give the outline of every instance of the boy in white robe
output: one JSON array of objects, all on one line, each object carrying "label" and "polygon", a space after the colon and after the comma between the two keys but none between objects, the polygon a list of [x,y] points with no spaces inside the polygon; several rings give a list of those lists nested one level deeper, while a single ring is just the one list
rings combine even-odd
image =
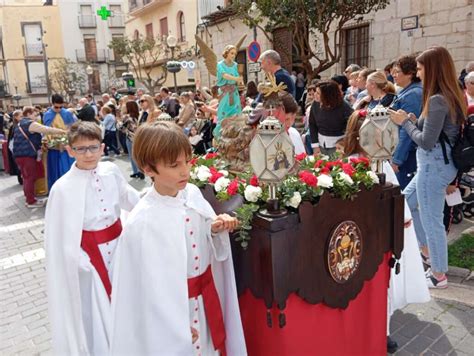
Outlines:
[{"label": "boy in white robe", "polygon": [[94,123],[79,122],[72,125],[68,134],[69,144],[66,148],[70,156],[76,160],[69,171],[54,184],[51,190],[45,214],[45,240],[49,310],[54,352],[59,355],[75,355],[79,354],[106,355],[109,350],[109,333],[111,313],[110,301],[113,266],[116,245],[122,229],[120,218],[121,209],[130,211],[139,201],[139,193],[128,185],[117,166],[109,162],[99,162],[104,148],[100,127]]},{"label": "boy in white robe", "polygon": [[197,187],[188,183],[190,171],[191,146],[188,139],[177,125],[165,121],[141,126],[135,134],[133,152],[136,163],[155,183],[130,214],[119,245],[112,300],[113,318],[111,355],[246,355],[246,350],[239,310],[228,231],[235,229],[238,221],[226,214],[216,215]]}]

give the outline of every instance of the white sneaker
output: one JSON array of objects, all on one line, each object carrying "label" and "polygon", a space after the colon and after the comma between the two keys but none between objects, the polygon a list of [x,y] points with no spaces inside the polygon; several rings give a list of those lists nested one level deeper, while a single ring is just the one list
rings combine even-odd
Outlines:
[{"label": "white sneaker", "polygon": [[32,209],[35,208],[40,208],[45,206],[46,204],[46,200],[41,200],[43,201],[37,200],[36,202],[32,204],[28,204],[26,205],[27,207]]},{"label": "white sneaker", "polygon": [[448,286],[448,281],[446,275],[441,279],[438,279],[430,272],[426,277],[428,288],[433,289],[446,289]]}]

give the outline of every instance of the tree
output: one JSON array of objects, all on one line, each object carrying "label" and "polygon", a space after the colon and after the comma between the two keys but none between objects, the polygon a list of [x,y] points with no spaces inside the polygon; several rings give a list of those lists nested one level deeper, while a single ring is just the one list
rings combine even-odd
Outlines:
[{"label": "tree", "polygon": [[52,72],[49,76],[50,86],[53,92],[60,94],[64,97],[66,101],[72,101],[73,92],[78,90],[82,91],[86,83],[86,77],[82,73],[84,72],[80,69],[79,65],[69,60],[69,59],[62,58],[54,60],[54,64],[52,66]]},{"label": "tree", "polygon": [[[327,69],[340,61],[342,53],[343,37],[343,28],[351,20],[362,15],[385,8],[391,0],[281,0],[277,2],[273,0],[256,0],[257,6],[261,13],[261,17],[255,19],[248,15],[251,1],[247,0],[234,0],[233,5],[249,27],[256,26],[261,29],[269,40],[273,42],[269,33],[278,28],[287,28],[293,35],[293,49],[302,62],[302,66],[310,78]],[[317,62],[313,69],[312,60]]]},{"label": "tree", "polygon": [[[139,36],[138,38],[129,39],[125,37],[113,38],[108,47],[114,51],[116,56],[122,58],[130,65],[136,79],[142,83],[151,94],[166,81],[168,72],[166,68],[167,61],[171,59],[171,51],[164,40],[160,38],[151,38]],[[192,55],[192,49],[183,49],[176,46],[173,60],[177,60]],[[152,74],[157,67],[161,75]]]}]

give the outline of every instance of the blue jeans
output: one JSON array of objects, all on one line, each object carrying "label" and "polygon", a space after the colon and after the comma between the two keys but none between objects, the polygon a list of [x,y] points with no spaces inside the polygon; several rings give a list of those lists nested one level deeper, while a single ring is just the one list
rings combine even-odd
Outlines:
[{"label": "blue jeans", "polygon": [[448,270],[447,238],[443,221],[443,213],[446,191],[447,186],[451,183],[456,176],[457,170],[452,162],[450,148],[447,144],[447,155],[450,161],[449,164],[445,164],[441,147],[438,143],[432,150],[425,150],[418,148],[417,153],[418,169],[416,174],[410,182],[403,192],[405,196],[413,217],[413,221],[419,245],[423,247],[427,246],[429,251],[432,269],[434,272],[443,273]]},{"label": "blue jeans", "polygon": [[137,174],[140,172],[133,158],[132,152],[132,148],[133,144],[131,140],[127,137],[126,140],[126,144],[130,160],[133,174]]}]

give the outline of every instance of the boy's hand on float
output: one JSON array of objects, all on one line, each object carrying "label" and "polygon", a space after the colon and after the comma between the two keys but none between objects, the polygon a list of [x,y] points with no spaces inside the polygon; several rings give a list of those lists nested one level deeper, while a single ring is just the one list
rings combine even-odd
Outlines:
[{"label": "boy's hand on float", "polygon": [[227,231],[231,232],[235,229],[236,229],[239,223],[237,219],[227,214],[219,214],[214,220],[211,225],[211,231],[215,234],[224,231],[228,230]]},{"label": "boy's hand on float", "polygon": [[196,329],[192,327],[191,326],[192,342],[193,344],[197,341],[199,337],[199,333],[198,333],[197,329]]}]

